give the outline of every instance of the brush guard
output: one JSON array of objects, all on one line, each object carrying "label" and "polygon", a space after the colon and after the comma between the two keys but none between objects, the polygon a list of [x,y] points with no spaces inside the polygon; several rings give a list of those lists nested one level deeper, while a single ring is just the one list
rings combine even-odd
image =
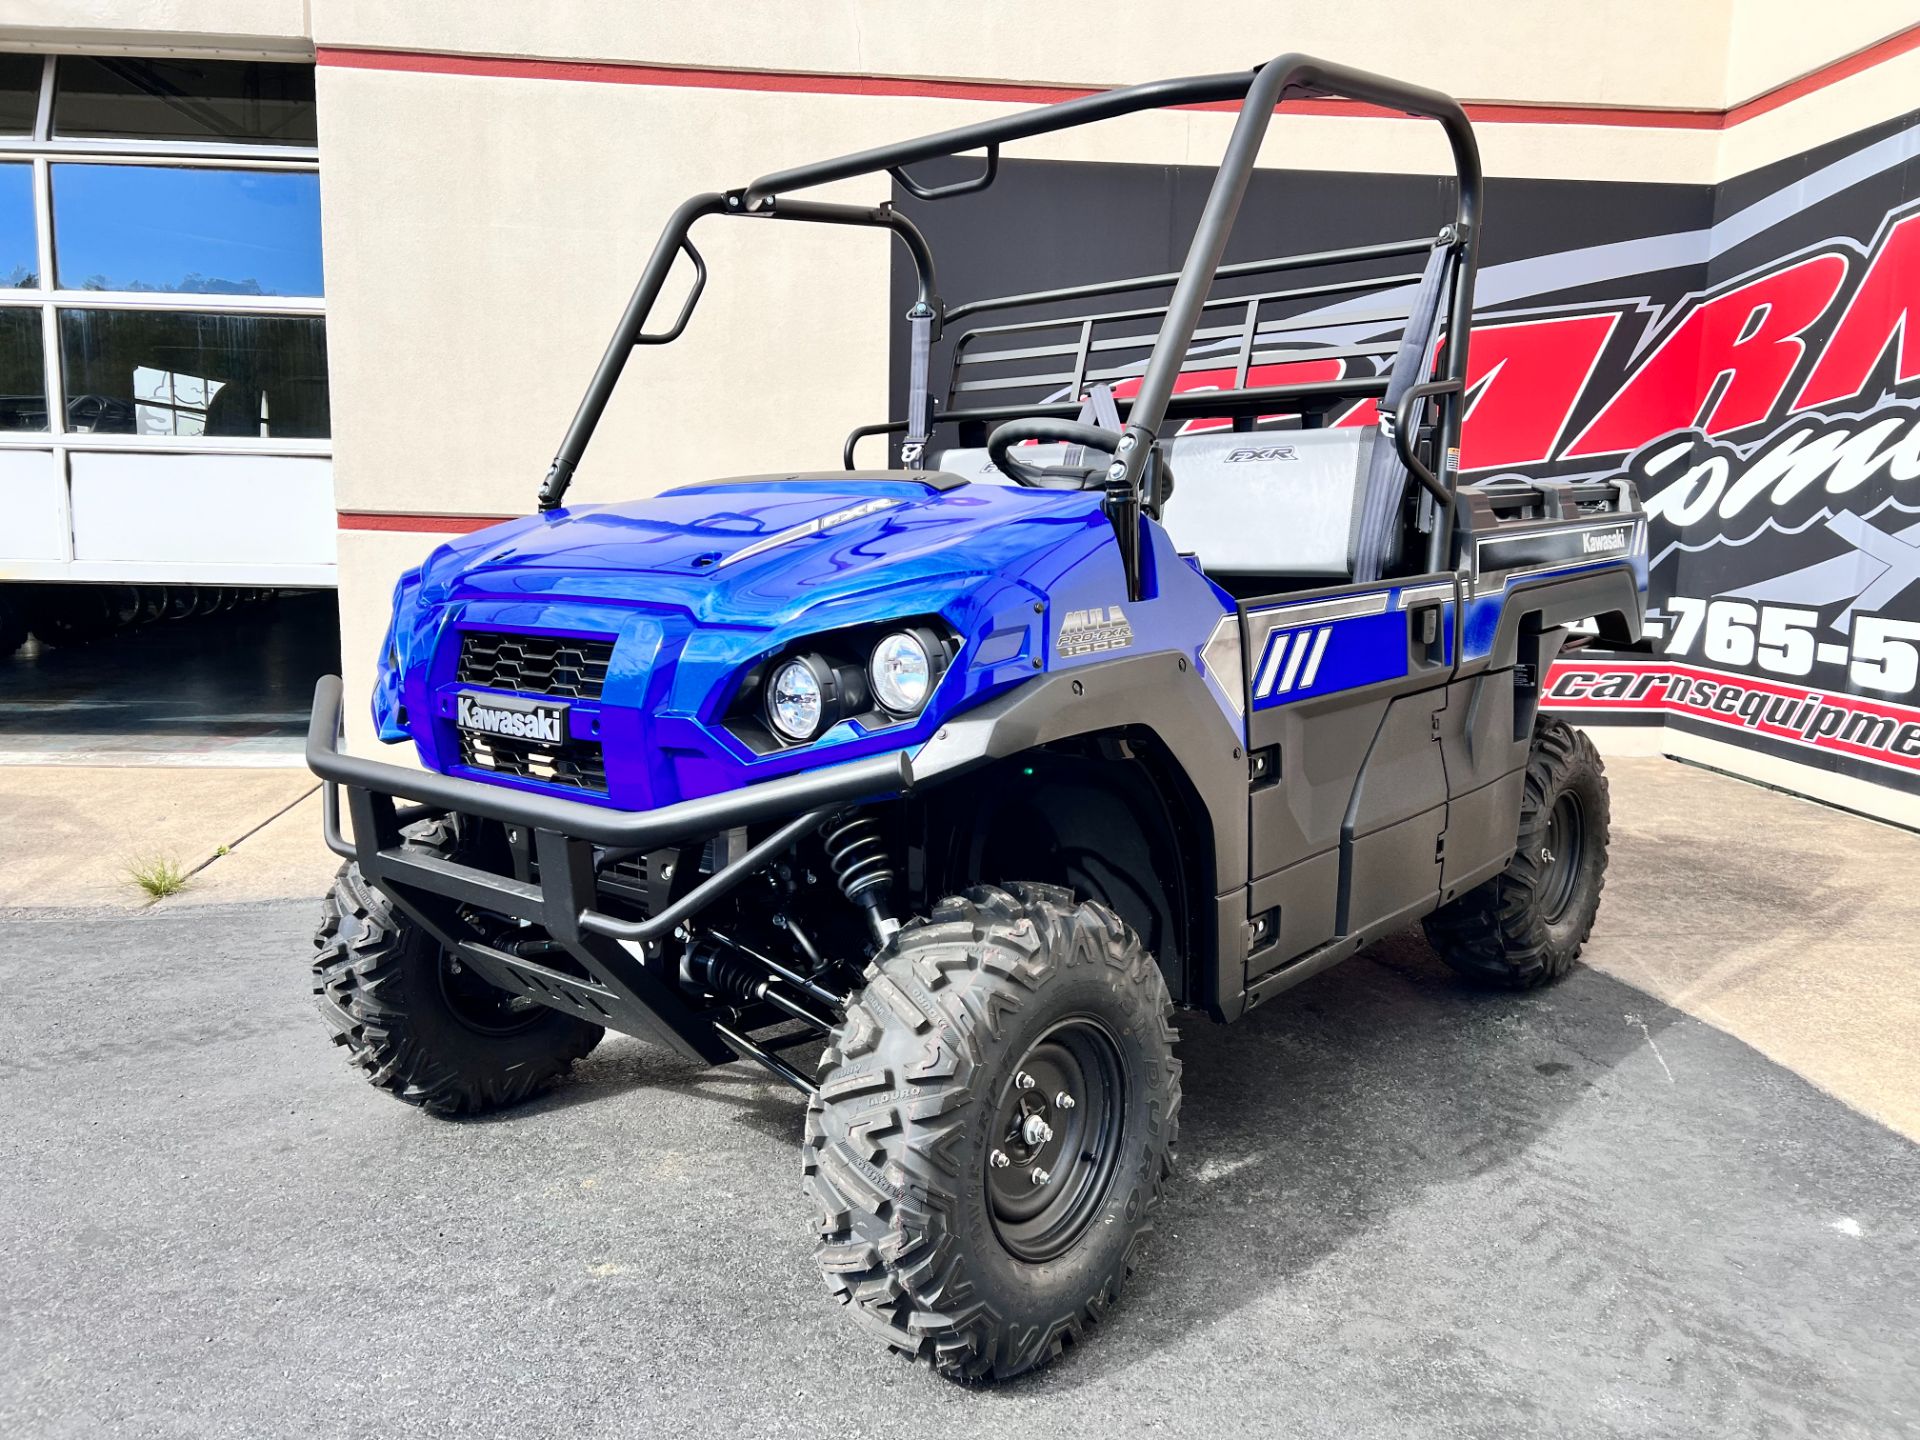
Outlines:
[{"label": "brush guard", "polygon": [[[913,784],[912,764],[904,752],[876,756],[643,812],[619,811],[348,755],[341,748],[342,681],[327,675],[318,682],[306,746],[306,763],[322,783],[324,840],[445,949],[505,992],[668,1047],[683,1057],[717,1065],[739,1057],[753,1059],[796,1088],[812,1091],[804,1076],[741,1031],[735,1010],[703,1011],[685,994],[659,943],[850,805],[905,793]],[[625,919],[600,909],[599,869],[609,858],[668,848],[771,820],[780,822],[766,837],[719,866],[691,889],[644,919]],[[528,879],[406,845],[402,830],[417,821],[454,813],[499,822],[529,855]],[[585,974],[571,974],[510,948],[462,934],[447,913],[465,907],[538,926]],[[836,998],[747,947],[717,936],[713,940],[823,1006]],[[813,1005],[796,1015],[773,992],[749,997],[819,1031],[829,1023]],[[342,831],[343,803],[352,838]]]}]

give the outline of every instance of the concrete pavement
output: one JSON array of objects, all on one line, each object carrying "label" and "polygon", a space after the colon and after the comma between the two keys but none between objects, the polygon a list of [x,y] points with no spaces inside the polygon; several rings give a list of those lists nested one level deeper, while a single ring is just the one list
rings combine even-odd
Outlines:
[{"label": "concrete pavement", "polygon": [[1605,898],[1586,963],[1733,1034],[1868,1114],[1920,1141],[1920,836],[1689,765],[1658,759],[1609,759],[1614,840]]},{"label": "concrete pavement", "polygon": [[320,806],[316,781],[303,769],[10,766],[0,766],[0,810],[9,820],[0,842],[0,909],[79,906],[140,907],[153,903],[131,877],[134,865],[162,857],[192,872],[186,891],[163,903],[177,905],[272,898],[319,897],[337,864],[320,839]]},{"label": "concrete pavement", "polygon": [[8,1118],[0,1207],[0,1433],[22,1436],[488,1435],[998,1436],[1751,1436],[1886,1437],[1920,1433],[1920,1151],[1726,1035],[1589,968],[1536,997],[1489,996],[1460,988],[1413,936],[1386,943],[1231,1029],[1183,1016],[1183,1167],[1135,1285],[1091,1342],[1045,1374],[995,1390],[964,1390],[878,1351],[829,1300],[813,1268],[799,1179],[800,1099],[744,1065],[704,1071],[614,1037],[546,1098],[495,1119],[449,1124],[406,1109],[351,1077],[310,1009],[304,974],[311,906],[276,904],[0,920],[11,1003],[0,1013],[0,1104]]},{"label": "concrete pavement", "polygon": [[[1095,1341],[1046,1374],[994,1391],[962,1391],[876,1351],[827,1300],[811,1267],[798,1175],[799,1100],[743,1066],[701,1071],[614,1036],[555,1092],[512,1114],[460,1124],[428,1120],[357,1083],[328,1044],[305,989],[313,900],[333,868],[297,774],[0,769],[0,969],[12,1002],[0,1010],[0,1434],[43,1435],[477,1434],[1008,1435],[1920,1435],[1920,1146],[1920,1055],[1913,1003],[1920,838],[1665,760],[1614,760],[1614,860],[1590,965],[1542,995],[1493,997],[1458,986],[1413,932],[1381,944],[1234,1028],[1184,1015],[1182,1171],[1137,1283]],[[197,860],[228,844],[177,898],[150,905],[98,858],[121,832]]]}]

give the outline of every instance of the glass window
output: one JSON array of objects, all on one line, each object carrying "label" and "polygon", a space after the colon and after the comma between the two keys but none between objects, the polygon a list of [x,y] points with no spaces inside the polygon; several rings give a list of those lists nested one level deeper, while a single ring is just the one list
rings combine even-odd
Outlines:
[{"label": "glass window", "polygon": [[0,164],[0,288],[31,288],[37,284],[37,260],[31,167],[24,163]]},{"label": "glass window", "polygon": [[245,61],[62,56],[56,66],[53,130],[56,137],[258,142],[305,146],[316,144],[313,67],[306,65]]},{"label": "glass window", "polygon": [[42,56],[0,52],[0,135],[31,136],[36,119],[43,66]]},{"label": "glass window", "polygon": [[315,438],[329,436],[324,320],[316,318],[233,315],[209,313],[61,310],[60,327],[69,427],[87,433]]},{"label": "glass window", "polygon": [[38,308],[0,307],[0,431],[43,431],[48,429],[40,316]]},{"label": "glass window", "polygon": [[55,272],[61,289],[318,296],[322,293],[318,177],[314,173],[154,166],[59,164],[52,167]]}]

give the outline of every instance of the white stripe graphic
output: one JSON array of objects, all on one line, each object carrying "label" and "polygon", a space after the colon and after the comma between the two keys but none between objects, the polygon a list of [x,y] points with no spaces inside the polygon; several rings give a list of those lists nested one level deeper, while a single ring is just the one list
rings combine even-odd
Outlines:
[{"label": "white stripe graphic", "polygon": [[1270,644],[1255,693],[1257,698],[1264,698],[1272,693],[1275,676],[1281,662],[1291,645],[1295,632],[1282,632],[1276,634]]},{"label": "white stripe graphic", "polygon": [[[1308,647],[1309,632],[1300,632],[1300,642],[1291,646],[1289,657],[1276,693],[1284,694],[1293,688],[1302,659]],[[1325,630],[1315,632],[1324,636]]]},{"label": "white stripe graphic", "polygon": [[1310,688],[1314,682],[1330,637],[1331,627],[1323,627],[1315,633],[1313,647],[1300,681],[1300,686],[1303,690]]}]

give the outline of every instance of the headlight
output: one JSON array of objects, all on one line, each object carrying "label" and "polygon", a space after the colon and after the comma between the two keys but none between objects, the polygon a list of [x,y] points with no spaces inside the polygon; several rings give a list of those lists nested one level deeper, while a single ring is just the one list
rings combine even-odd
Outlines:
[{"label": "headlight", "polygon": [[748,673],[731,701],[724,724],[759,755],[770,748],[812,744],[844,722],[855,721],[869,732],[911,720],[925,712],[956,648],[942,628],[932,624],[895,620],[896,629],[873,625],[816,635],[803,642],[814,648],[776,654]]},{"label": "headlight", "polygon": [[875,696],[887,710],[900,714],[916,714],[924,705],[931,690],[935,674],[927,643],[915,632],[895,632],[884,637],[874,648],[869,665],[869,676]]},{"label": "headlight", "polygon": [[766,693],[767,720],[777,733],[792,741],[808,741],[821,731],[825,711],[824,696],[830,677],[824,666],[808,655],[785,662],[775,670]]}]

